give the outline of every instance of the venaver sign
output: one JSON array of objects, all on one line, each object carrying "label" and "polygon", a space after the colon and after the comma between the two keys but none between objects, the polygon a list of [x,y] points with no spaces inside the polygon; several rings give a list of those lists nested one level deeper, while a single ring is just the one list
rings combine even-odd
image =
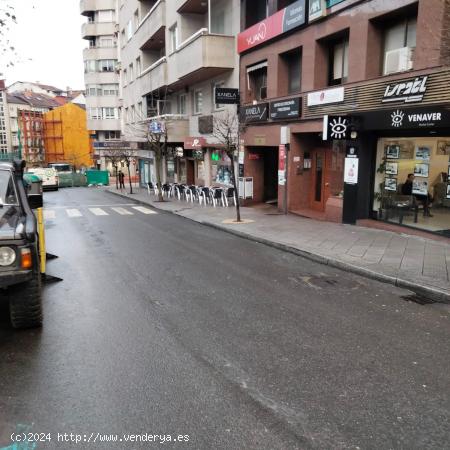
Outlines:
[{"label": "venaver sign", "polygon": [[238,54],[266,42],[275,37],[291,30],[305,24],[306,19],[305,4],[305,0],[299,0],[264,20],[247,29],[238,35]]}]

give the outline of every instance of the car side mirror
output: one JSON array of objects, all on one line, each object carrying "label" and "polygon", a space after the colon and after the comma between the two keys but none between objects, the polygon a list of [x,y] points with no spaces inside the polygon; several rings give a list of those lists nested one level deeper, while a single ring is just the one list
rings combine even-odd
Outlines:
[{"label": "car side mirror", "polygon": [[43,196],[40,194],[29,194],[28,197],[28,202],[31,209],[37,209],[43,207]]}]

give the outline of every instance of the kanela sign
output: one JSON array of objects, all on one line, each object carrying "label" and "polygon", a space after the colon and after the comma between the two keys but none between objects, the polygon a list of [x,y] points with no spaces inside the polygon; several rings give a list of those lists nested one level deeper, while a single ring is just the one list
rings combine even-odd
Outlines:
[{"label": "kanela sign", "polygon": [[238,54],[262,44],[280,35],[305,24],[306,21],[305,0],[299,0],[264,20],[247,29],[238,35]]},{"label": "kanela sign", "polygon": [[239,90],[238,89],[230,88],[216,88],[215,91],[215,103],[218,104],[239,104],[240,102]]},{"label": "kanela sign", "polygon": [[300,97],[290,99],[277,101],[270,103],[270,118],[274,120],[294,118],[298,118],[301,113],[301,106]]},{"label": "kanela sign", "polygon": [[242,121],[246,123],[253,122],[257,122],[266,121],[268,117],[268,103],[259,103],[261,104],[245,106],[241,110],[241,117]]}]

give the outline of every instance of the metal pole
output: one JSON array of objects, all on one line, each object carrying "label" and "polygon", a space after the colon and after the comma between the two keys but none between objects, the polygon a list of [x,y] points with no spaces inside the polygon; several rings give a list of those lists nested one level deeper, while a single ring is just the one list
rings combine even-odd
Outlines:
[{"label": "metal pole", "polygon": [[287,215],[288,213],[288,207],[287,203],[288,199],[288,171],[289,167],[288,164],[289,160],[289,156],[290,144],[285,144],[285,179],[284,200],[284,214]]},{"label": "metal pole", "polygon": [[208,0],[208,34],[211,34],[211,0]]}]

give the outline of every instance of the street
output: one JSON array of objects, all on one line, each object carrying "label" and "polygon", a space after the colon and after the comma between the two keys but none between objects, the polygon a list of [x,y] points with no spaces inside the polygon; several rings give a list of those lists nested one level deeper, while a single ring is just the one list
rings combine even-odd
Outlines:
[{"label": "street", "polygon": [[[1,309],[0,338],[0,448],[11,446],[11,432],[50,433],[51,439],[37,443],[36,448],[148,448],[168,445],[174,448],[217,449],[450,449],[450,305],[409,302],[411,292],[335,269],[195,223],[178,216],[128,202],[97,188],[75,188],[45,193],[47,251],[60,257],[48,263],[48,273],[62,278],[63,282],[47,284],[44,291],[44,329],[15,331],[9,326],[6,308]],[[188,436],[183,442],[125,443],[124,434]],[[118,435],[123,443],[86,442],[92,435]],[[58,441],[58,433],[82,435],[82,443]]]}]

